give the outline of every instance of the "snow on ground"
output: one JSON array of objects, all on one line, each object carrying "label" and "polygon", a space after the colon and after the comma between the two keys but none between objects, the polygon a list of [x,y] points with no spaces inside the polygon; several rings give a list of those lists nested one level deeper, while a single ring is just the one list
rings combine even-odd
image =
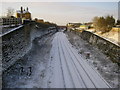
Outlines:
[{"label": "snow on ground", "polygon": [[62,33],[64,32],[58,32],[53,40],[53,45],[52,49],[53,51],[51,52],[54,52],[53,55],[50,56],[54,57],[52,59],[53,64],[50,65],[53,67],[52,73],[52,77],[49,86],[53,88],[110,88],[110,85],[99,75],[95,69],[91,68],[81,55],[79,55],[77,51],[72,46],[68,41],[65,34]]},{"label": "snow on ground", "polygon": [[102,34],[97,32],[94,34],[96,34],[114,43],[118,45],[119,45],[120,41],[120,29],[114,30],[116,29],[113,29],[110,31]]},{"label": "snow on ground", "polygon": [[86,31],[93,32],[97,35],[98,35],[103,38],[108,40],[109,41],[118,45],[119,45],[120,41],[120,28],[112,28],[112,30],[108,32],[104,33],[99,32],[94,32],[95,31],[95,29],[89,29]]},{"label": "snow on ground", "polygon": [[46,82],[44,79],[46,76],[46,71],[48,67],[47,66],[49,65],[47,65],[49,61],[51,45],[51,42],[54,36],[55,35],[48,35],[43,38],[42,39],[38,37],[33,40],[33,46],[31,50],[32,51],[30,51],[22,58],[16,62],[14,66],[13,66],[8,70],[4,73],[3,74],[3,87],[10,88],[39,88],[46,87],[46,83],[44,85],[44,82]]},{"label": "snow on ground", "polygon": [[[88,43],[82,39],[77,35],[73,33],[69,32],[66,32],[67,38],[68,38],[70,42],[73,46],[84,59],[85,60],[89,63],[88,64],[97,70],[111,86],[117,88],[119,84],[119,80],[118,82],[119,78],[118,79],[119,72],[119,66],[118,68],[117,64],[113,63],[110,59],[110,58],[103,54],[100,50],[95,47],[92,46]],[[88,58],[86,55],[86,53],[89,53],[90,55]]]},{"label": "snow on ground", "polygon": [[[107,88],[111,87],[109,85],[101,76],[91,65],[95,64],[97,69],[101,70],[101,65],[106,65],[106,67],[104,67],[105,73],[108,71],[109,74],[110,72],[111,71],[105,70],[107,69],[109,65],[110,70],[114,68],[116,66],[115,63],[113,68],[113,65],[109,60],[104,63],[104,62],[101,63],[98,59],[98,57],[103,61],[102,58],[103,60],[102,56],[101,59],[98,55],[102,54],[100,53],[96,53],[95,48],[95,50],[90,48],[92,47],[88,44],[87,45],[83,40],[77,39],[80,38],[71,33],[67,33],[66,35],[62,32],[59,32],[54,35],[48,35],[46,36],[41,39],[39,37],[33,40],[33,47],[29,53],[27,54],[22,58],[16,62],[16,64],[10,68],[7,72],[3,73],[3,87],[12,88],[66,88]],[[83,56],[83,53],[86,51],[84,50],[89,51],[88,48],[96,55],[96,57],[90,53],[91,54],[91,58],[86,60]],[[108,81],[112,81],[110,82],[117,80],[115,74],[114,77],[108,74],[102,74],[102,76]],[[81,51],[79,52],[70,44],[67,38],[68,37],[72,44],[74,43],[74,45],[78,45],[78,42],[82,44],[79,45],[84,45],[80,48],[77,49]],[[108,65],[105,63],[108,62],[112,64]],[[85,61],[89,60],[89,64]],[[117,81],[115,85],[118,84]],[[108,76],[105,77],[105,75],[108,75]],[[81,55],[79,54],[77,53],[81,53]],[[87,47],[86,49],[85,44]],[[68,36],[66,37],[67,34]]]}]

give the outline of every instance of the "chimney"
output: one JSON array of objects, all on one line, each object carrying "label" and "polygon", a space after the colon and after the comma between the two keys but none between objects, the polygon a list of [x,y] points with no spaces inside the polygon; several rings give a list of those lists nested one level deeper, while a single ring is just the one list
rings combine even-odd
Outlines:
[{"label": "chimney", "polygon": [[27,10],[28,12],[28,8],[27,6]]},{"label": "chimney", "polygon": [[23,13],[23,7],[21,7],[21,13]]}]

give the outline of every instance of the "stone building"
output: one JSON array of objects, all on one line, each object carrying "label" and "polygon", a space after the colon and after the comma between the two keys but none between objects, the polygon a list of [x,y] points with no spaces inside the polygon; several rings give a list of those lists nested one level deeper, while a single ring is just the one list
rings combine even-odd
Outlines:
[{"label": "stone building", "polygon": [[31,14],[28,9],[28,8],[27,6],[26,10],[22,8],[24,7],[21,7],[21,9],[16,11],[16,17],[18,18],[22,18],[22,20],[31,20]]},{"label": "stone building", "polygon": [[33,20],[39,23],[44,23],[44,21],[45,20],[36,18]]}]

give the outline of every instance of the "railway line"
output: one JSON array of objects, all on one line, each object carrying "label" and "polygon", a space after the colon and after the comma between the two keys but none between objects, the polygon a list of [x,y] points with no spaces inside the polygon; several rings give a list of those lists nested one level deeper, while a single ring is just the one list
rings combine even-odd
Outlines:
[{"label": "railway line", "polygon": [[[6,73],[4,77],[5,84],[4,87],[15,87],[21,88],[21,87],[25,88],[27,87],[31,88],[35,87],[40,88],[84,88],[88,90],[92,88],[112,88],[97,71],[88,64],[82,57],[78,52],[76,49],[74,49],[68,40],[66,36],[63,32],[58,32],[56,33],[50,33],[43,36],[45,38],[39,37],[35,38],[32,43],[33,43],[33,47],[30,53],[28,53],[26,57],[23,58],[23,60],[26,60],[26,58],[29,59],[25,62],[20,64],[16,64],[15,68],[16,67],[20,67],[21,66],[25,68],[24,71],[21,75],[19,72],[20,69],[14,69],[14,67],[10,70],[11,74],[10,75]],[[26,72],[29,72],[26,67],[28,67],[29,66],[33,67],[32,68],[31,76],[27,76]],[[21,78],[21,80],[19,80],[13,77],[12,79],[11,76],[15,76],[16,77]],[[9,80],[9,82],[7,81],[5,80]],[[26,80],[24,79],[25,77],[26,79]],[[20,76],[17,75],[19,74]]]},{"label": "railway line", "polygon": [[69,42],[66,36],[63,32],[57,32],[53,40],[52,54],[53,64],[52,63],[53,69],[51,85],[52,88],[111,88],[111,87],[103,78],[95,69],[88,65],[88,63],[84,60],[83,59],[78,53],[72,46]]}]

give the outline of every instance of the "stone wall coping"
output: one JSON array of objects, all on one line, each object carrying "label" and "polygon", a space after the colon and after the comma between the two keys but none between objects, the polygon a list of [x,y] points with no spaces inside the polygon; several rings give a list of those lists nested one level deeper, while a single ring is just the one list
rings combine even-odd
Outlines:
[{"label": "stone wall coping", "polygon": [[116,44],[118,43],[113,42],[110,40],[101,36],[96,34],[89,31],[85,31],[88,32],[89,32],[103,39],[105,39],[105,40],[110,42],[110,43],[114,44],[120,48],[120,45]]},{"label": "stone wall coping", "polygon": [[21,25],[17,27],[12,29],[9,31],[5,33],[0,35],[0,37],[1,37],[14,31],[24,26],[25,25]]}]

